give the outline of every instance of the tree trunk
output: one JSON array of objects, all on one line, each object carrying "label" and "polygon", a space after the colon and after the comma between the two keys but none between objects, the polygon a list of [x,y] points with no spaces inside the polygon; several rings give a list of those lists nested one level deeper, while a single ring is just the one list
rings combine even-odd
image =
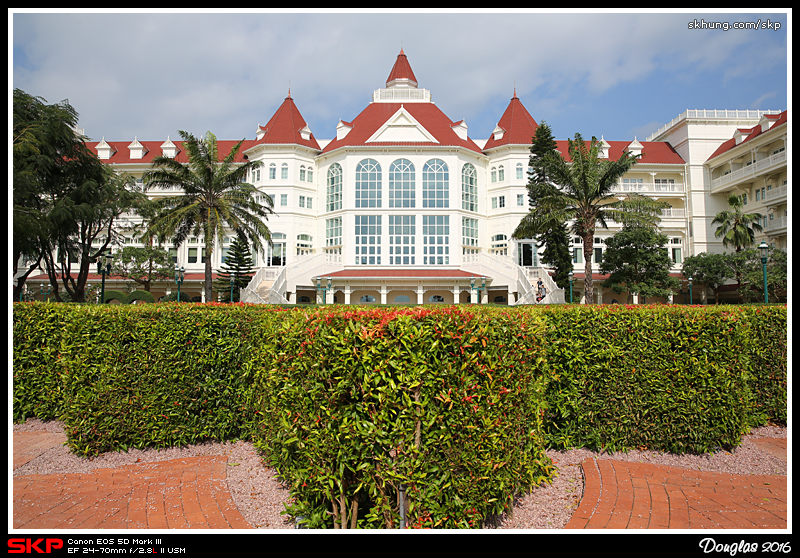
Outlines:
[{"label": "tree trunk", "polygon": [[593,232],[590,231],[583,234],[583,240],[584,261],[585,269],[584,287],[585,295],[585,305],[594,304],[593,291],[593,278],[592,274],[593,268],[592,264],[593,254]]},{"label": "tree trunk", "polygon": [[212,301],[212,268],[211,259],[212,253],[210,249],[206,246],[205,271],[204,286],[205,298],[205,302],[207,303]]}]

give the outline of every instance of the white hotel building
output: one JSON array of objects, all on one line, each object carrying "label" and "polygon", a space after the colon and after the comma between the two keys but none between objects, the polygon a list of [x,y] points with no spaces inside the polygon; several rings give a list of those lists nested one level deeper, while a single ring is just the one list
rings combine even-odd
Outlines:
[{"label": "white hotel building", "polygon": [[[526,183],[531,140],[538,125],[515,92],[489,139],[472,139],[465,121],[452,122],[418,83],[402,49],[383,88],[374,91],[371,102],[351,121],[339,121],[335,139],[316,139],[289,94],[266,125],[257,127],[255,139],[245,141],[239,155],[264,163],[250,181],[273,200],[275,214],[268,222],[274,245],[267,257],[256,255],[257,274],[242,300],[253,302],[284,303],[320,302],[354,304],[460,303],[479,302],[526,304],[535,302],[534,283],[542,277],[550,293],[545,302],[564,302],[564,291],[557,289],[539,260],[535,241],[510,237],[528,208]],[[626,149],[642,157],[618,185],[619,196],[635,191],[669,203],[661,218],[661,229],[668,237],[676,275],[684,257],[706,251],[723,251],[710,222],[726,205],[729,191],[746,197],[748,210],[765,214],[765,230],[756,240],[787,248],[787,112],[689,110],[646,140],[603,141],[608,157],[616,159]],[[180,141],[107,141],[89,144],[103,161],[140,179],[155,156],[182,157]],[[188,270],[182,290],[202,301],[202,237],[172,248],[173,259]],[[613,226],[609,230],[598,229],[594,254],[583,254],[580,239],[574,239],[575,293],[581,294],[585,258],[602,259],[604,240],[619,230]],[[611,302],[615,295],[595,282],[596,302]],[[153,286],[155,298],[176,289],[173,282]],[[218,269],[226,252],[225,246],[212,255],[214,270]],[[106,288],[123,288],[112,276]],[[221,152],[237,142],[220,141]],[[149,192],[154,196],[177,194],[160,190]],[[559,141],[559,149],[566,151],[566,141]]]}]

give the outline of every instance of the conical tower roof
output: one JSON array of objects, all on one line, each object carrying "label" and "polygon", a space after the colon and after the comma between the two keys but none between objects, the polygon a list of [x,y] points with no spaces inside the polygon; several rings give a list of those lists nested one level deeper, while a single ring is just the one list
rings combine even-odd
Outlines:
[{"label": "conical tower roof", "polygon": [[502,145],[517,144],[530,145],[537,129],[538,125],[517,96],[515,89],[514,94],[491,136],[488,140],[484,148],[485,150],[494,148]]},{"label": "conical tower roof", "polygon": [[409,87],[416,88],[418,84],[402,47],[401,50],[391,71],[386,83],[386,88],[399,87]]},{"label": "conical tower roof", "polygon": [[284,101],[265,126],[258,128],[258,138],[253,144],[297,144],[319,150],[321,149],[298,109],[289,91]]}]

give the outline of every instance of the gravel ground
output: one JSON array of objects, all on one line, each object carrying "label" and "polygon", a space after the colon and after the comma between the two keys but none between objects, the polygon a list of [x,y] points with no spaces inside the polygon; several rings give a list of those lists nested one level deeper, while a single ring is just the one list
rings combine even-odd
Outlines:
[{"label": "gravel ground", "polygon": [[[551,484],[541,486],[517,500],[513,516],[502,518],[498,525],[499,529],[561,529],[566,525],[580,502],[583,492],[583,480],[580,463],[587,458],[594,457],[690,468],[694,470],[724,472],[736,474],[787,474],[787,463],[759,449],[751,440],[760,437],[786,438],[787,428],[767,426],[759,428],[743,438],[741,446],[732,452],[720,451],[712,454],[696,455],[676,455],[645,451],[633,451],[626,453],[599,454],[585,449],[546,452],[559,469],[558,475]],[[18,475],[86,472],[93,469],[115,467],[142,462],[160,461],[192,456],[211,455],[226,455],[228,459],[228,484],[233,498],[246,520],[257,529],[292,529],[293,525],[280,513],[290,498],[288,491],[282,487],[274,471],[264,465],[250,442],[212,443],[165,450],[131,450],[125,453],[107,453],[90,460],[70,454],[64,446],[49,450],[13,472],[14,476]],[[63,432],[63,423],[32,420],[13,426],[14,432],[33,431]]]}]

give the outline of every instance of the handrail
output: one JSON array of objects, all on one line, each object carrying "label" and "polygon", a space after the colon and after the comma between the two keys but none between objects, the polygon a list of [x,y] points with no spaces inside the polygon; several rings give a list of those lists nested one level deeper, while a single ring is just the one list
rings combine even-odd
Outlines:
[{"label": "handrail", "polygon": [[262,266],[256,273],[246,287],[241,291],[240,298],[241,302],[248,303],[266,304],[267,303],[256,291],[257,288],[266,277],[266,268]]}]

